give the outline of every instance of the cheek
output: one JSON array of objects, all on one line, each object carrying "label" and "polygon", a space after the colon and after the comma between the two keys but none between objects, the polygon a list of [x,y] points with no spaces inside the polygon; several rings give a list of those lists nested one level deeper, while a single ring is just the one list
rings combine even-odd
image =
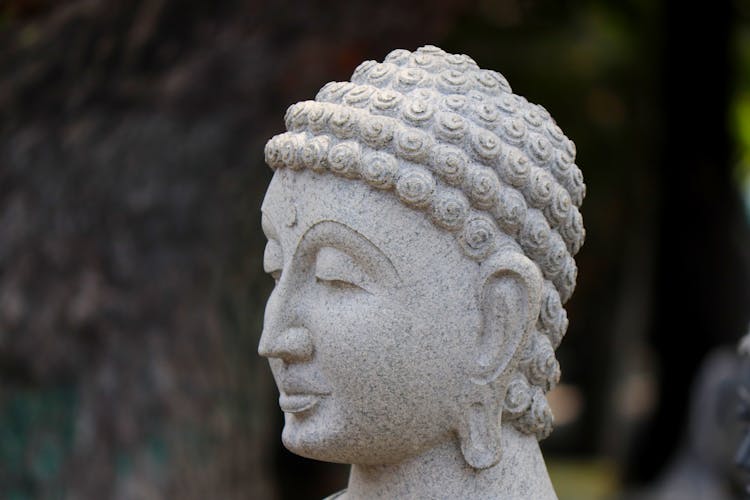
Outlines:
[{"label": "cheek", "polygon": [[453,399],[461,369],[462,358],[459,354],[460,344],[448,314],[426,319],[439,309],[424,308],[425,303],[409,298],[414,296],[403,291],[386,299],[363,293],[320,296],[310,325],[315,337],[316,362],[345,407],[344,411],[362,413],[374,419],[394,419],[394,408],[402,408],[403,418],[430,417],[437,425],[444,415],[444,404]]},{"label": "cheek", "polygon": [[312,308],[312,316],[309,321],[315,340],[316,360],[326,372],[332,375],[339,374],[343,376],[355,375],[364,376],[376,371],[378,375],[387,375],[389,366],[398,361],[402,351],[401,347],[404,338],[408,338],[411,329],[410,318],[399,307],[395,308],[377,296],[361,292],[326,292],[318,296],[319,303]]}]

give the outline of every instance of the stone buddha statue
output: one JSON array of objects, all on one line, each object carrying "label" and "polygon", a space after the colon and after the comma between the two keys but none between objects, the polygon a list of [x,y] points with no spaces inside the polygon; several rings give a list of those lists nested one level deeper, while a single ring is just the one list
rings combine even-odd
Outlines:
[{"label": "stone buddha statue", "polygon": [[569,324],[563,305],[573,292],[577,271],[573,257],[585,240],[580,208],[585,192],[581,171],[574,163],[575,147],[544,109],[515,94],[502,74],[481,68],[470,58],[427,45],[413,52],[394,50],[381,63],[366,61],[355,70],[350,81],[326,83],[314,100],[292,104],[285,116],[287,131],[270,139],[265,148],[265,160],[275,172],[262,205],[262,226],[268,239],[263,265],[277,283],[267,303],[259,353],[269,359],[285,418],[282,441],[291,452],[316,460],[353,464],[347,488],[331,499],[402,498],[556,499],[538,444],[551,431],[553,418],[545,394],[559,381],[560,369],[554,353]]}]

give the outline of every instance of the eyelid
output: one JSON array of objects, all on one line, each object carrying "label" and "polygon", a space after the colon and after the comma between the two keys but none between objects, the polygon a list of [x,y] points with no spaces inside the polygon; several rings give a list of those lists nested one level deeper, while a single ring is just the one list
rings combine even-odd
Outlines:
[{"label": "eyelid", "polygon": [[352,257],[341,251],[332,247],[323,247],[318,250],[315,266],[315,275],[318,279],[329,282],[339,282],[354,285],[363,289],[368,286],[369,281],[365,272],[357,265]]}]

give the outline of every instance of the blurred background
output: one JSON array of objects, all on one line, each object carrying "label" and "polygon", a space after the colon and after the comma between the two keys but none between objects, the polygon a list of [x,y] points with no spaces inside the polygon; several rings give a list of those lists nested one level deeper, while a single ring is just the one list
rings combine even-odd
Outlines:
[{"label": "blurred background", "polygon": [[346,467],[300,459],[280,447],[282,417],[267,363],[256,355],[263,307],[273,281],[263,274],[259,205],[272,172],[263,164],[264,141],[282,130],[286,106],[311,97],[329,80],[347,80],[362,59],[381,60],[392,49],[434,44],[504,73],[517,93],[545,106],[577,147],[588,189],[582,212],[589,237],[579,256],[579,286],[567,308],[572,323],[559,351],[564,379],[551,397],[559,427],[542,445],[560,499],[661,498],[684,487],[703,498],[739,497],[740,481],[731,462],[738,442],[731,386],[737,362],[732,352],[750,322],[750,3],[737,0],[706,3],[635,0],[616,2],[536,0],[327,1],[69,0],[0,0],[0,499],[318,499],[346,486]]}]

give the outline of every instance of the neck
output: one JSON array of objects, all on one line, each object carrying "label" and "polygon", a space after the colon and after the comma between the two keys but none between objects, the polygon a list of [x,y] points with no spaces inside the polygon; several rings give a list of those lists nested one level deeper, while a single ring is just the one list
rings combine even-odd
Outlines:
[{"label": "neck", "polygon": [[475,470],[466,463],[461,453],[457,440],[445,442],[419,455],[395,464],[371,466],[352,464],[348,487],[343,500],[383,498],[455,498],[508,499],[525,499],[552,500],[556,499],[536,438],[520,433],[510,425],[502,425],[502,452],[500,461],[494,466],[481,470]]}]

